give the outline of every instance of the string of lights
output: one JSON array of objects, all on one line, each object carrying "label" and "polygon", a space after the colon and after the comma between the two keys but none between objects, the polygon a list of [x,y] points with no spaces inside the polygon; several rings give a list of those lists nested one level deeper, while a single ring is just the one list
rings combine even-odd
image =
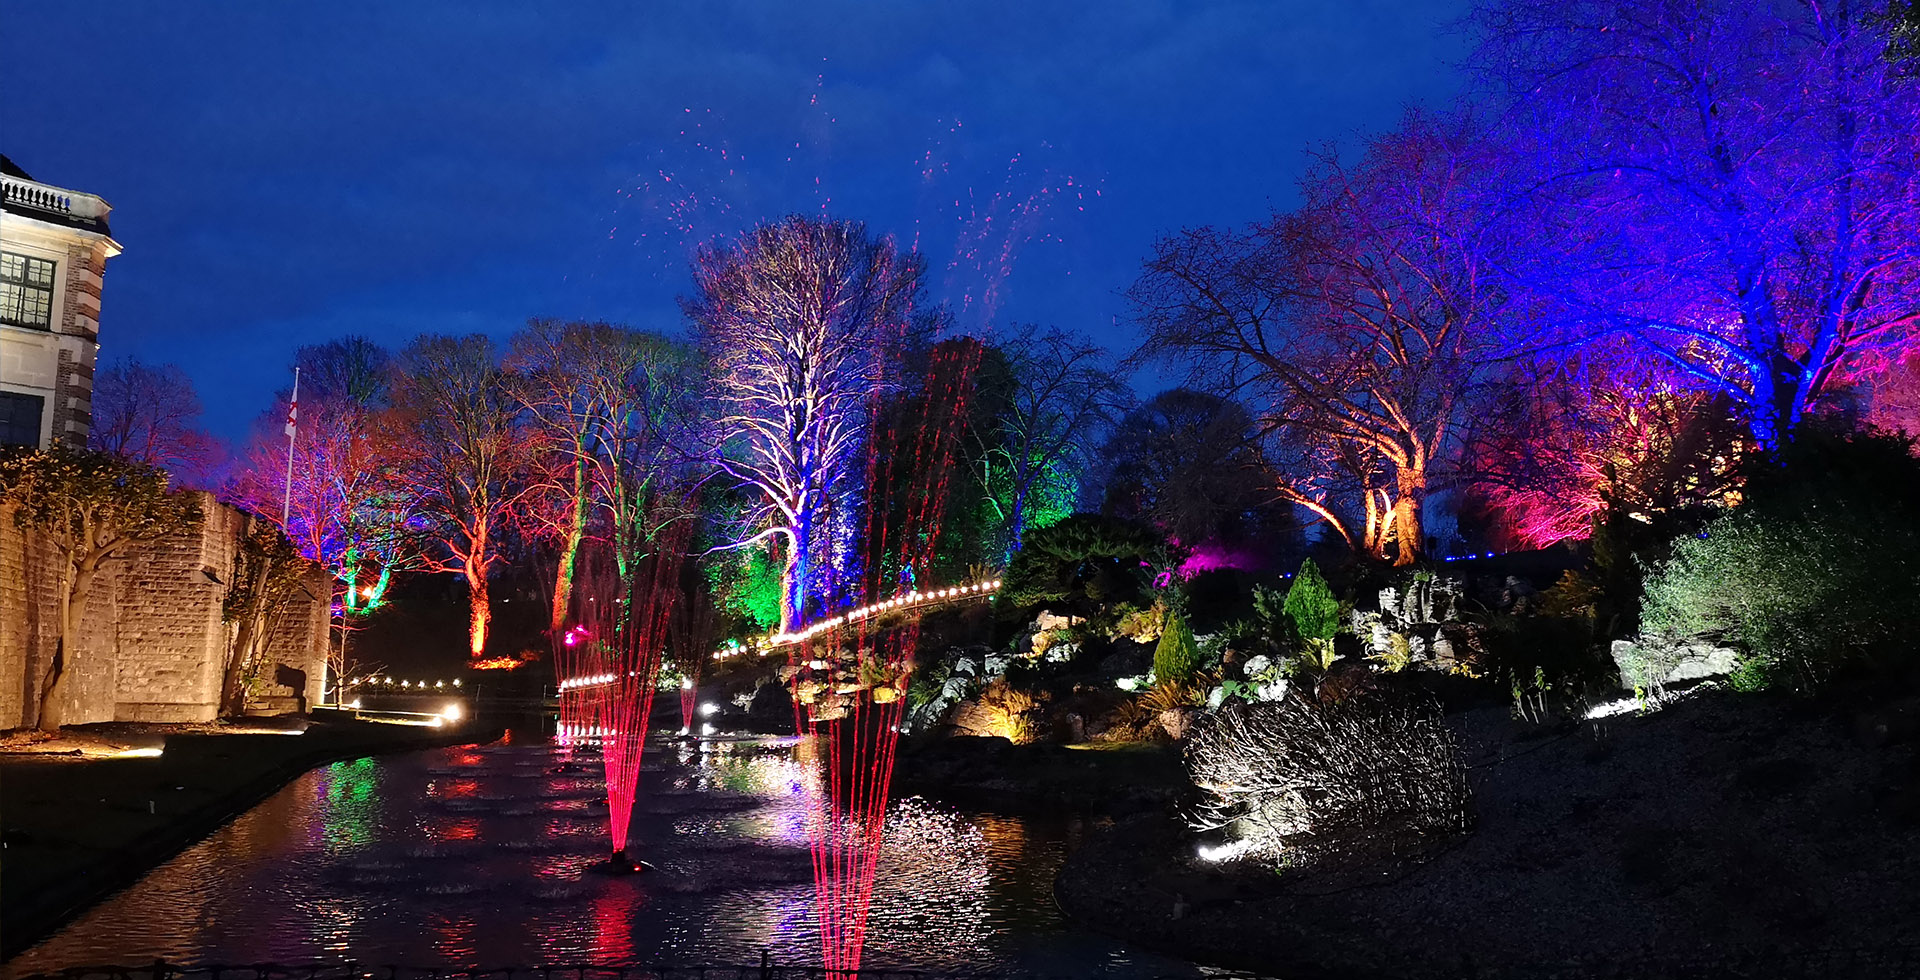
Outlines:
[{"label": "string of lights", "polygon": [[772,633],[762,641],[762,648],[773,649],[807,641],[824,632],[852,623],[856,623],[883,613],[962,599],[983,597],[996,593],[1001,586],[1001,579],[991,579],[930,591],[910,591],[882,601],[855,608],[845,613],[815,622],[798,631]]}]

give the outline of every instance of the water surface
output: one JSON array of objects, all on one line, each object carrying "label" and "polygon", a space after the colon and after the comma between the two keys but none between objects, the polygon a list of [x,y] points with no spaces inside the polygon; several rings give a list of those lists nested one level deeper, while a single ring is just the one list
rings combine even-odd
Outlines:
[{"label": "water surface", "polygon": [[[616,878],[585,871],[606,853],[606,804],[597,766],[556,772],[559,749],[510,735],[505,742],[343,762],[316,769],[7,965],[14,975],[101,963],[306,961],[339,958],[370,964],[491,966],[569,963],[758,963],[764,950],[781,963],[819,963],[805,793],[808,771],[792,740],[711,740],[650,751],[634,820],[635,852],[655,866],[654,873]],[[1052,903],[1052,878],[1082,829],[1076,819],[1005,818],[910,798],[893,803],[874,891],[864,965],[936,970],[1132,976],[1198,976],[1192,965],[1130,951],[1110,939],[1070,929]]]}]

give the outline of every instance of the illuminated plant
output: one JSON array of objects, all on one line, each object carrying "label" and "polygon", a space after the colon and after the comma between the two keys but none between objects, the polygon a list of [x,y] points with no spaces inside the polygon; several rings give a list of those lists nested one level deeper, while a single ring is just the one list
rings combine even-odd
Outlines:
[{"label": "illuminated plant", "polygon": [[[221,498],[277,523],[286,515],[284,530],[301,555],[324,566],[336,577],[335,613],[352,620],[381,606],[394,573],[410,566],[414,556],[411,524],[416,519],[414,502],[398,471],[400,455],[387,419],[392,365],[388,352],[365,338],[350,337],[297,350],[294,359],[301,375],[297,413],[289,405],[291,390],[282,392],[275,407],[261,417],[232,483],[223,489]],[[290,441],[284,429],[294,416],[295,435]]]},{"label": "illuminated plant", "polygon": [[1505,337],[1495,328],[1511,295],[1497,284],[1502,238],[1486,232],[1498,209],[1488,205],[1480,176],[1489,170],[1488,147],[1470,120],[1411,116],[1399,131],[1374,139],[1355,163],[1325,154],[1302,183],[1303,207],[1246,230],[1198,228],[1161,240],[1128,297],[1147,336],[1138,353],[1188,370],[1190,385],[1252,398],[1263,432],[1280,436],[1273,461],[1281,470],[1275,490],[1285,499],[1315,514],[1354,547],[1409,565],[1426,549],[1422,506],[1436,469],[1456,453],[1466,418],[1487,389]]},{"label": "illuminated plant", "polygon": [[1500,112],[1516,129],[1517,166],[1530,176],[1524,205],[1536,245],[1513,268],[1519,286],[1564,308],[1550,342],[1604,353],[1619,339],[1637,356],[1659,360],[1693,388],[1724,394],[1742,407],[1754,441],[1766,448],[1786,443],[1796,427],[1859,372],[1877,370],[1914,344],[1920,284],[1920,202],[1911,177],[1920,167],[1920,93],[1886,57],[1889,39],[1877,4],[1669,4],[1659,0],[1507,0],[1483,4],[1476,19],[1483,46],[1477,61],[1489,86],[1509,97]]},{"label": "illuminated plant", "polygon": [[395,368],[406,381],[394,387],[395,444],[399,457],[398,476],[430,529],[431,543],[424,561],[428,570],[461,575],[468,589],[470,657],[481,660],[492,616],[488,583],[490,570],[502,560],[502,544],[516,491],[514,476],[524,463],[528,446],[518,422],[518,407],[506,389],[492,343],[482,335],[459,337],[429,335],[417,339],[398,356]]},{"label": "illuminated plant", "polygon": [[1028,526],[1046,527],[1069,513],[1078,482],[1073,475],[1089,469],[1101,434],[1114,423],[1132,397],[1125,380],[1109,366],[1107,352],[1082,336],[1062,329],[1026,325],[999,349],[1006,359],[1010,384],[991,441],[979,449],[988,470],[989,502],[1005,528],[1005,558],[1020,549]]},{"label": "illuminated plant", "polygon": [[61,578],[58,641],[30,698],[38,727],[50,731],[59,728],[66,681],[78,659],[77,624],[102,564],[136,542],[151,540],[197,524],[202,514],[191,496],[170,491],[167,474],[155,467],[113,455],[56,444],[46,450],[16,451],[0,459],[0,502],[13,504],[15,527],[44,539],[60,557]]},{"label": "illuminated plant", "polygon": [[1305,647],[1304,655],[1316,671],[1325,672],[1335,659],[1334,641],[1341,628],[1341,605],[1312,558],[1304,559],[1286,594],[1282,610],[1292,624],[1295,634]]},{"label": "illuminated plant", "polygon": [[719,448],[714,458],[721,470],[762,496],[750,523],[765,529],[738,542],[737,547],[777,538],[784,546],[782,629],[795,630],[813,599],[831,587],[834,555],[849,547],[866,441],[876,399],[894,388],[893,360],[912,315],[923,270],[918,258],[898,255],[890,241],[870,237],[863,224],[797,216],[758,227],[736,242],[702,248],[694,263],[695,294],[685,305],[714,369]]},{"label": "illuminated plant", "polygon": [[514,336],[507,360],[507,387],[531,422],[532,487],[517,510],[522,531],[552,541],[557,553],[549,628],[557,632],[566,618],[578,556],[590,524],[605,528],[623,560],[636,554],[647,531],[641,519],[654,483],[681,462],[696,406],[690,353],[683,345],[661,336],[609,324],[536,320]]},{"label": "illuminated plant", "polygon": [[168,470],[179,479],[184,476],[199,476],[220,455],[219,445],[200,428],[201,405],[191,380],[176,364],[150,365],[128,357],[95,371],[90,401],[91,422],[88,432],[88,447]]},{"label": "illuminated plant", "polygon": [[1161,684],[1191,685],[1201,666],[1201,655],[1184,613],[1176,609],[1169,613],[1167,622],[1156,647],[1153,659],[1153,674]]},{"label": "illuminated plant", "polygon": [[1469,793],[1456,739],[1433,701],[1384,689],[1356,692],[1336,701],[1291,697],[1276,703],[1233,702],[1201,719],[1189,735],[1185,756],[1191,779],[1206,795],[1189,819],[1195,831],[1227,831],[1237,851],[1267,861],[1302,864],[1326,857],[1353,856],[1392,849],[1406,840],[1458,834],[1470,828]]}]

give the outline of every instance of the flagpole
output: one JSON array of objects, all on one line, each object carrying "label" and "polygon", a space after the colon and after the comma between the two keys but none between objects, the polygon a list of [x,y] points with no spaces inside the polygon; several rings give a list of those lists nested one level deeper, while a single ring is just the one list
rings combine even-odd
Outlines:
[{"label": "flagpole", "polygon": [[299,368],[296,364],[292,394],[290,401],[286,433],[289,440],[289,446],[283,497],[283,517],[282,524],[283,530],[291,536],[290,519],[290,501],[293,472],[299,375]]}]

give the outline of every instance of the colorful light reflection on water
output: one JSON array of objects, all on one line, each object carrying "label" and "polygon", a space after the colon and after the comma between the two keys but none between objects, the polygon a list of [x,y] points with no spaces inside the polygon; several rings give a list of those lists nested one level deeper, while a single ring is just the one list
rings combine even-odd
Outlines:
[{"label": "colorful light reflection on water", "polygon": [[[585,873],[604,854],[605,796],[596,767],[556,772],[553,746],[527,742],[340,763],[317,769],[7,966],[15,974],[97,963],[306,961],[337,956],[373,963],[460,965],[599,962],[757,963],[764,949],[782,963],[816,963],[819,957],[807,822],[807,790],[818,783],[817,765],[789,739],[680,743],[647,756],[642,799],[634,818],[636,849],[657,871],[627,879]],[[866,947],[869,966],[1125,975],[1199,974],[1191,966],[1130,953],[1107,939],[1066,929],[1051,901],[1051,878],[1078,828],[1069,823],[968,814],[917,799],[889,807]]]}]

